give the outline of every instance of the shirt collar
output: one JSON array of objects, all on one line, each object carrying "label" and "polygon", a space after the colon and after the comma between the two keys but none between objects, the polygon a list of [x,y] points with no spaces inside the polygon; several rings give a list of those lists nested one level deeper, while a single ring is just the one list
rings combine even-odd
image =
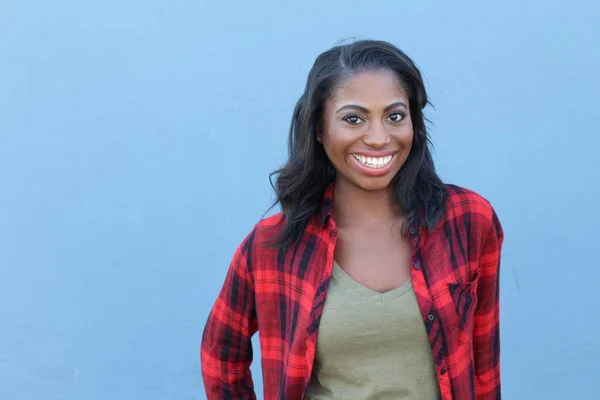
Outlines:
[{"label": "shirt collar", "polygon": [[321,226],[325,226],[329,218],[333,219],[333,203],[334,187],[334,183],[330,183],[327,187],[322,202],[320,220]]}]

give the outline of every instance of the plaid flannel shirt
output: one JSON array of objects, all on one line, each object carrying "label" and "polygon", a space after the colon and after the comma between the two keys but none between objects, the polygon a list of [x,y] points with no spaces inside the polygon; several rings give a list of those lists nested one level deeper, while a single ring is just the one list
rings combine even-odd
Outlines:
[{"label": "plaid flannel shirt", "polygon": [[[237,399],[256,399],[250,367],[253,357],[251,338],[258,330],[259,334],[265,400],[290,400],[303,399],[311,377],[320,320],[332,272],[337,232],[332,215],[333,187],[325,193],[321,211],[308,225],[299,246],[291,248],[283,258],[278,257],[278,251],[263,244],[272,239],[281,225],[281,214],[260,221],[236,250],[221,291],[208,317],[201,344],[201,366],[208,400]],[[408,235],[413,244],[411,274],[413,286],[428,334],[440,389],[443,400],[477,400],[500,399],[499,284],[499,269],[503,232],[497,216],[491,205],[476,193],[454,185],[446,185],[449,192],[444,217],[436,229],[430,231],[409,225]]]}]

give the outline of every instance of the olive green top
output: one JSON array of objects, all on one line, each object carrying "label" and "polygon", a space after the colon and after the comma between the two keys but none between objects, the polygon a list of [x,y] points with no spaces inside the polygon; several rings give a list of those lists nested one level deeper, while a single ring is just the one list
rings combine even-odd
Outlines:
[{"label": "olive green top", "polygon": [[307,400],[323,400],[327,399],[344,400],[372,399],[383,400],[438,400],[440,396],[429,340],[410,279],[402,286],[384,293],[378,293],[358,283],[334,263],[334,270],[320,323],[314,368],[307,394]]}]

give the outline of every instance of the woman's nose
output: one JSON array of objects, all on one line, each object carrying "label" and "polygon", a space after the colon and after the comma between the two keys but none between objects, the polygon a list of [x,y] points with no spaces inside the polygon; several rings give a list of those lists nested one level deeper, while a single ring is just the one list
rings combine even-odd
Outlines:
[{"label": "woman's nose", "polygon": [[376,148],[380,148],[384,147],[390,143],[391,138],[389,134],[386,130],[384,125],[381,123],[372,126],[363,138],[363,142],[367,145]]}]

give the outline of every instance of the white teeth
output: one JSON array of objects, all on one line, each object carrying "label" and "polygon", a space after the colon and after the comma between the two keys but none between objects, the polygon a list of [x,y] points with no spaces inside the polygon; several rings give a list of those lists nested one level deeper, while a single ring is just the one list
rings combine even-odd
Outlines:
[{"label": "white teeth", "polygon": [[387,165],[392,159],[394,155],[390,155],[383,157],[367,157],[360,155],[354,155],[353,153],[354,158],[361,163],[371,168],[381,168]]}]

